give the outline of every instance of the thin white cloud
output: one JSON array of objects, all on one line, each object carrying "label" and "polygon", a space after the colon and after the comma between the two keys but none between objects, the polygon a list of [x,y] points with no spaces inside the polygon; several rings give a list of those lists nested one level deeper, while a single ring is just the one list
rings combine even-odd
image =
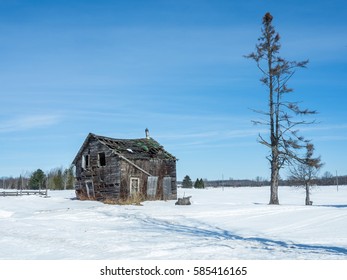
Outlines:
[{"label": "thin white cloud", "polygon": [[22,116],[3,121],[0,121],[0,133],[12,132],[19,131],[28,130],[37,128],[50,126],[56,124],[61,121],[61,116],[55,115],[34,115],[30,116]]},{"label": "thin white cloud", "polygon": [[216,143],[221,141],[230,140],[230,141],[235,140],[239,141],[240,138],[256,139],[259,133],[266,133],[266,130],[263,129],[261,130],[253,128],[254,129],[235,129],[231,130],[225,129],[222,130],[214,129],[197,132],[188,132],[172,133],[170,132],[165,134],[165,133],[158,135],[158,138],[163,139],[172,140],[176,141],[177,140],[186,140],[182,144],[192,145],[193,144],[206,144],[211,145],[211,143]]},{"label": "thin white cloud", "polygon": [[347,140],[347,136],[337,135],[328,135],[326,136],[320,136],[315,138],[314,140],[319,141],[325,142],[326,141],[330,142],[335,141],[335,142],[338,141],[345,141]]},{"label": "thin white cloud", "polygon": [[322,125],[312,126],[308,128],[305,129],[308,130],[313,130],[311,131],[318,130],[338,130],[345,131],[346,128],[347,130],[347,124],[343,123],[339,124],[332,124]]}]

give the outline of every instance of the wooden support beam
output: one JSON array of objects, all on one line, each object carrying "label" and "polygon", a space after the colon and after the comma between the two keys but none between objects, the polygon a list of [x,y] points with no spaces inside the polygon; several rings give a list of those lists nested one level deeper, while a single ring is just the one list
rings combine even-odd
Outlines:
[{"label": "wooden support beam", "polygon": [[116,155],[122,159],[123,159],[136,168],[142,172],[149,176],[153,176],[152,175],[137,165],[122,155],[118,153],[114,150],[112,150],[112,153],[116,154]]}]

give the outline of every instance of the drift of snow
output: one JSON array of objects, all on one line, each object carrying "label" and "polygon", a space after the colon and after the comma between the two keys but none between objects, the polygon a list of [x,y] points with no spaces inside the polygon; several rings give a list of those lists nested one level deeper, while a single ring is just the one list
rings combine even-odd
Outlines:
[{"label": "drift of snow", "polygon": [[178,260],[243,259],[266,260],[273,259],[292,260],[311,259],[315,260],[326,259],[347,259],[347,186],[340,186],[339,191],[334,187],[316,187],[312,194],[313,206],[304,206],[305,196],[303,189],[280,187],[279,192],[281,202],[280,206],[268,205],[269,187],[253,188],[179,189],[179,196],[192,196],[190,206],[175,206],[175,201],[147,201],[141,206],[128,206],[108,205],[93,201],[80,201],[75,199],[74,191],[49,191],[49,197],[32,196],[10,197],[0,197],[0,260],[41,260],[45,259],[56,260],[66,259],[75,260],[120,259],[124,260],[139,259],[164,260],[173,259]]}]

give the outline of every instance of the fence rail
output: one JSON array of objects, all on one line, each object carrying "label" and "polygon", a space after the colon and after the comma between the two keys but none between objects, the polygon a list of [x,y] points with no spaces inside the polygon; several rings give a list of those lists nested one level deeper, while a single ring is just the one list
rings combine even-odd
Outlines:
[{"label": "fence rail", "polygon": [[47,196],[47,190],[4,190],[0,191],[0,196],[14,196],[31,195],[43,195]]}]

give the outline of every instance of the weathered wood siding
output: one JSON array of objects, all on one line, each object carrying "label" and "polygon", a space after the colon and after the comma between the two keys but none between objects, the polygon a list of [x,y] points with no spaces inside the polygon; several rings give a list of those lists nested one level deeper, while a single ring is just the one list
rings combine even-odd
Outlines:
[{"label": "weathered wood siding", "polygon": [[[149,175],[145,173],[138,168],[124,160],[122,160],[121,167],[121,196],[125,197],[130,195],[130,178],[139,178],[140,188],[140,193],[148,199],[177,199],[177,193],[176,170],[176,162],[173,160],[168,160],[152,159],[150,160],[132,160],[133,163],[153,176],[158,177],[156,191],[155,195],[146,196],[148,192],[147,188],[148,184],[148,179]],[[164,187],[163,182],[165,177],[171,177],[171,191],[169,195],[163,192]]]},{"label": "weathered wood siding", "polygon": [[[76,164],[76,193],[79,198],[89,198],[86,189],[86,183],[91,181],[93,182],[95,197],[93,198],[98,200],[107,197],[118,198],[120,194],[120,183],[121,179],[120,168],[120,162],[117,156],[116,158],[112,152],[112,151],[95,139],[91,139],[89,143],[82,152],[81,155]],[[82,157],[89,154],[90,160],[89,168],[85,169],[82,168]],[[98,166],[98,154],[103,152],[105,154],[106,166]]]},{"label": "weathered wood siding", "polygon": [[[135,178],[139,180],[139,193],[146,199],[177,199],[176,164],[176,159],[160,159],[156,158],[144,159],[125,159],[113,152],[110,148],[99,141],[95,137],[90,137],[87,143],[82,146],[79,156],[75,161],[76,171],[76,178],[75,185],[77,197],[81,199],[93,199],[102,200],[106,198],[112,198],[116,199],[120,198],[125,199],[129,197],[131,193],[131,185],[130,187],[131,178]],[[105,153],[105,166],[100,166],[98,159],[98,153]],[[89,164],[88,168],[83,168],[83,157],[89,154]],[[148,189],[148,177],[152,176],[157,177],[156,182],[150,182],[151,190]]]}]

